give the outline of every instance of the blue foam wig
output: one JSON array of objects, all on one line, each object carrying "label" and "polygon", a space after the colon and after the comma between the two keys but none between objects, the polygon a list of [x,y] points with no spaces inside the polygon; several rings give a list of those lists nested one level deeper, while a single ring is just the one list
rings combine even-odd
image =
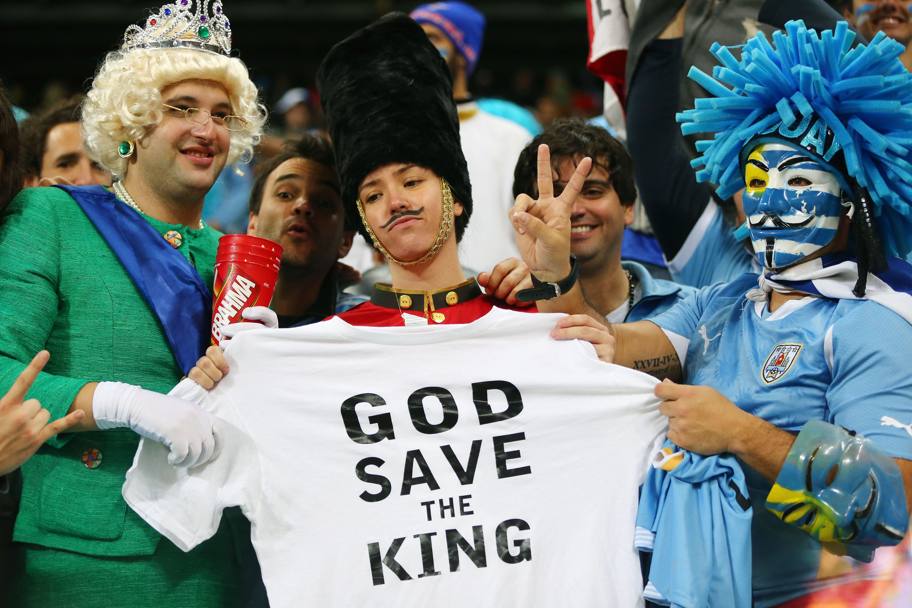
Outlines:
[{"label": "blue foam wig", "polygon": [[714,139],[697,141],[699,157],[692,161],[698,180],[716,183],[718,195],[726,199],[743,187],[742,150],[763,140],[780,139],[795,143],[843,172],[843,183],[855,183],[870,194],[879,233],[888,255],[905,257],[912,248],[912,76],[898,59],[905,47],[879,32],[869,44],[852,47],[855,35],[844,21],[819,34],[799,20],[786,23],[785,30],[773,33],[771,44],[762,32],[745,42],[739,61],[728,47],[715,43],[710,50],[721,64],[714,67],[712,77],[692,66],[688,75],[712,95],[695,101],[695,108],[676,115],[684,134],[711,133]]}]

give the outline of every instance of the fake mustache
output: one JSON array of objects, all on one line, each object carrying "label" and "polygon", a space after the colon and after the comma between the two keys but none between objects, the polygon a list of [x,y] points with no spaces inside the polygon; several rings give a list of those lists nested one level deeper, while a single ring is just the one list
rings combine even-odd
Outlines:
[{"label": "fake mustache", "polygon": [[809,224],[814,218],[814,216],[810,216],[801,222],[791,223],[784,221],[777,215],[763,214],[759,221],[755,222],[748,221],[751,228],[761,228],[767,223],[768,219],[774,227],[788,229],[800,228]]},{"label": "fake mustache", "polygon": [[387,229],[391,225],[403,217],[416,216],[420,215],[423,211],[423,207],[415,210],[406,210],[398,212],[392,215],[386,223],[381,226],[381,229]]}]

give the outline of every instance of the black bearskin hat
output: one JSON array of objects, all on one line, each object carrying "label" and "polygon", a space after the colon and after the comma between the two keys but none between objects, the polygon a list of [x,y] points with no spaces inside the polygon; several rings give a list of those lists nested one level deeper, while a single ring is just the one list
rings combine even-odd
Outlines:
[{"label": "black bearskin hat", "polygon": [[[360,182],[373,170],[390,163],[412,163],[432,170],[450,184],[455,200],[463,205],[464,213],[454,219],[457,241],[461,238],[472,209],[471,187],[466,162],[461,148],[457,110],[452,97],[452,79],[444,60],[418,24],[404,13],[390,13],[338,43],[326,55],[317,71],[317,85],[334,148],[346,215],[360,220],[356,204]],[[365,228],[359,225],[359,231],[369,241]]]}]

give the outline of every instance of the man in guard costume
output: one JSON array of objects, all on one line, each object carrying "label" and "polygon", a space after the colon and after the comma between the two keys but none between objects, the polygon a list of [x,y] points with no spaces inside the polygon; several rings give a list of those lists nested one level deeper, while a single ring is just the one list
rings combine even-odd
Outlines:
[{"label": "man in guard costume", "polygon": [[[457,244],[466,229],[472,209],[471,187],[460,142],[458,117],[453,99],[451,77],[444,61],[418,25],[405,15],[392,14],[359,31],[333,47],[319,67],[317,82],[336,154],[346,213],[361,220],[357,229],[389,259],[393,285],[377,284],[369,301],[339,315],[354,325],[406,325],[432,323],[468,323],[482,316],[495,305],[494,296],[514,304],[530,270],[539,284],[524,296],[530,300],[541,300],[539,310],[555,310],[582,302],[575,263],[570,263],[569,244],[557,248],[537,238],[540,227],[553,219],[533,214],[536,201],[524,196],[529,214],[518,208],[512,220],[525,228],[516,239],[528,268],[516,259],[499,263],[491,273],[482,273],[478,279],[491,295],[484,297],[475,278],[466,279],[457,257]],[[583,159],[561,197],[553,198],[549,163],[546,167],[548,185],[539,195],[556,203],[538,207],[548,209],[571,204],[592,161]],[[569,235],[569,221],[559,227]],[[547,163],[547,148],[540,152]]]}]

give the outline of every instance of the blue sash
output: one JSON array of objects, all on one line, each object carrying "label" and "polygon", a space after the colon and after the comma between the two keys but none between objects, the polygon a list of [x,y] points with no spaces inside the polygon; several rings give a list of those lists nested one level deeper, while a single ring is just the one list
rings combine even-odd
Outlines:
[{"label": "blue sash", "polygon": [[137,213],[101,186],[81,187],[57,186],[70,194],[107,243],[158,320],[175,359],[183,373],[187,374],[205,350],[208,342],[211,317],[211,292],[193,266],[176,250],[170,246],[154,228]]}]

